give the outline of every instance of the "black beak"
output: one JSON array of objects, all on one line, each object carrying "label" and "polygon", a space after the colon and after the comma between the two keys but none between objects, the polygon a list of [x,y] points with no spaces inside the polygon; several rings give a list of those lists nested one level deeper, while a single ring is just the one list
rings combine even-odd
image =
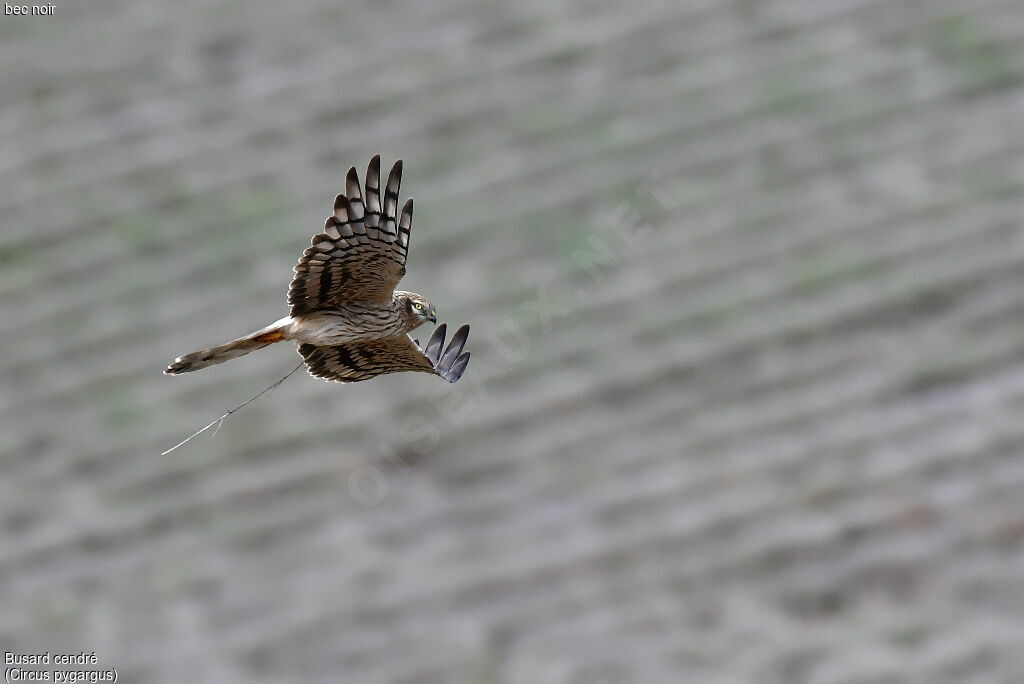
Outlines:
[{"label": "black beak", "polygon": [[430,314],[429,319],[431,323],[436,323],[437,321],[436,313],[432,311]]}]

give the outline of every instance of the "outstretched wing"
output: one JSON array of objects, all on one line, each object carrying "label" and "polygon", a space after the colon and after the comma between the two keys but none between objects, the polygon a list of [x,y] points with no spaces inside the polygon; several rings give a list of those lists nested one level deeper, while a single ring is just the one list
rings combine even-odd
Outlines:
[{"label": "outstretched wing", "polygon": [[301,344],[297,349],[305,360],[308,372],[315,377],[344,382],[359,382],[387,373],[414,371],[433,373],[452,383],[459,380],[467,367],[471,352],[463,352],[469,333],[469,325],[464,325],[456,332],[442,354],[447,328],[443,322],[435,330],[424,349],[420,349],[418,342],[405,335],[396,337],[330,346],[319,346],[308,343]]},{"label": "outstretched wing", "polygon": [[413,201],[409,198],[398,217],[397,206],[403,163],[398,160],[391,171],[385,188],[383,208],[380,199],[380,155],[373,157],[367,170],[364,202],[356,169],[352,167],[347,175],[345,193],[337,196],[333,215],[327,218],[323,233],[314,236],[295,267],[288,297],[292,317],[320,308],[358,301],[390,302],[396,286],[404,274],[413,212]]}]

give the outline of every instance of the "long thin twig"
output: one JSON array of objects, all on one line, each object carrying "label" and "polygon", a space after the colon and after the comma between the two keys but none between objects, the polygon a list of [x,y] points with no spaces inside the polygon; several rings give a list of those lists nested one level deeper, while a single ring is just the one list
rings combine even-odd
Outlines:
[{"label": "long thin twig", "polygon": [[227,411],[218,418],[208,424],[192,434],[188,437],[169,449],[160,454],[164,456],[176,450],[204,432],[216,425],[218,431],[222,423],[231,415],[261,396],[271,391],[279,386],[293,374],[304,366],[304,362],[300,362],[297,366],[275,382],[267,387],[235,408]]}]

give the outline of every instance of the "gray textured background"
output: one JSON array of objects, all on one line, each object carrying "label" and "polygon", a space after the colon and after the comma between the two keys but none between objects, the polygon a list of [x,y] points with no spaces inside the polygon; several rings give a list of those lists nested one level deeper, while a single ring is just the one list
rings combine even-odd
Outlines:
[{"label": "gray textured background", "polygon": [[[1018,0],[759,0],[470,2],[466,0],[256,3],[59,2],[55,18],[0,18],[0,649],[93,651],[126,682],[592,683],[611,682],[1024,682],[1024,227],[1024,5]],[[300,376],[167,458],[159,452],[280,376],[299,359],[286,344],[179,379],[159,374],[173,356],[244,333],[282,315],[291,266],[329,211],[348,167],[377,154],[407,162],[403,193],[418,199],[407,286],[429,295],[449,323],[472,322],[474,362],[458,386],[410,373],[346,387]]]}]

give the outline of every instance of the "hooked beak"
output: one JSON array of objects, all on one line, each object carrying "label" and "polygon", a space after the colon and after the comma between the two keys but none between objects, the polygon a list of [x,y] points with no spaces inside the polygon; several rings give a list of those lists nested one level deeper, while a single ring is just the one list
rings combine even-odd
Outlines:
[{"label": "hooked beak", "polygon": [[431,323],[436,323],[437,321],[436,310],[432,309],[429,313],[429,319]]}]

